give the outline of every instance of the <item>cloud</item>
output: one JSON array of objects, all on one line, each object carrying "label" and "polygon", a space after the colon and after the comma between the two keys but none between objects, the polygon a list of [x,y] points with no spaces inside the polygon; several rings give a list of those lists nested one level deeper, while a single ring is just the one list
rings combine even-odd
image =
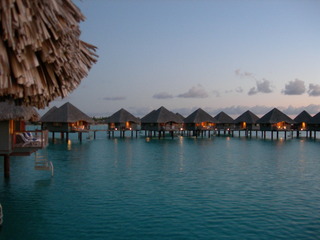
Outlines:
[{"label": "cloud", "polygon": [[217,90],[213,90],[212,93],[213,93],[215,97],[220,97],[220,92]]},{"label": "cloud", "polygon": [[306,89],[305,86],[304,81],[297,79],[293,80],[295,81],[289,81],[289,83],[285,85],[285,89],[283,90],[282,91],[283,94],[288,95],[300,95],[304,93],[305,93]]},{"label": "cloud", "polygon": [[166,99],[173,98],[173,95],[170,94],[165,92],[161,92],[156,94],[155,95],[154,93],[153,98],[158,99]]},{"label": "cloud", "polygon": [[255,78],[254,74],[249,72],[243,72],[239,69],[238,69],[234,71],[235,75],[240,77],[243,78]]},{"label": "cloud", "polygon": [[243,88],[242,87],[238,87],[234,90],[238,93],[242,93],[243,92]]},{"label": "cloud", "polygon": [[253,87],[249,90],[248,95],[254,95],[258,93],[270,93],[272,92],[272,88],[271,84],[269,80],[264,79],[261,81],[256,81],[256,87]]},{"label": "cloud", "polygon": [[309,96],[320,96],[320,85],[316,84],[309,84],[309,88],[308,92]]},{"label": "cloud", "polygon": [[113,101],[124,100],[127,98],[119,96],[117,97],[104,97],[103,100],[109,101]]},{"label": "cloud", "polygon": [[208,95],[204,88],[200,85],[196,86],[195,86],[188,90],[188,92],[181,94],[180,94],[176,97],[185,98],[207,98],[208,96]]}]

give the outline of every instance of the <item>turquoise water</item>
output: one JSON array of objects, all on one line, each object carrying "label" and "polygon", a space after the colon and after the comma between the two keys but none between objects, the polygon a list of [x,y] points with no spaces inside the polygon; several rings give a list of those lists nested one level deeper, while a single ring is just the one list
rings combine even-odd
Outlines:
[{"label": "turquoise water", "polygon": [[3,160],[0,158],[0,201],[4,209],[4,223],[0,230],[0,240],[29,239],[35,240],[40,239],[168,239],[320,239],[320,142],[304,139],[276,140],[218,137],[210,138],[198,138],[152,139],[148,142],[143,137],[119,139],[107,139],[105,133],[99,133],[96,140],[85,139],[81,144],[76,139],[75,135],[69,144],[59,139],[49,145],[48,148],[39,152],[53,162],[55,169],[54,178],[49,172],[34,170],[34,156],[11,159],[11,177],[8,181],[3,178]]}]

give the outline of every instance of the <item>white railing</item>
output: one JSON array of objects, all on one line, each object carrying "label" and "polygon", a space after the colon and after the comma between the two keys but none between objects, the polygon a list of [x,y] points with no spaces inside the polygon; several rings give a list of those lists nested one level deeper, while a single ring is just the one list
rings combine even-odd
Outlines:
[{"label": "white railing", "polygon": [[48,144],[48,131],[46,130],[43,131],[37,130],[33,131],[26,131],[16,132],[14,133],[13,144],[13,148],[45,148]]}]

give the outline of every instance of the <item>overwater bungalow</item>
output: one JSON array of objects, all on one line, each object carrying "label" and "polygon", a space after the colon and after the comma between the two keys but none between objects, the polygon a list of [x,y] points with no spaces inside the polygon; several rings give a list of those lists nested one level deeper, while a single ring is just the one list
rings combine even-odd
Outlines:
[{"label": "overwater bungalow", "polygon": [[26,131],[26,121],[35,121],[39,120],[39,115],[33,107],[20,106],[16,106],[13,102],[0,102],[0,135],[1,139],[0,144],[0,155],[4,157],[4,173],[5,177],[9,177],[10,173],[10,156],[28,156],[40,149],[45,148],[48,143],[48,132],[36,130],[37,131]]},{"label": "overwater bungalow", "polygon": [[310,131],[310,136],[311,138],[311,133],[313,130],[314,134],[314,138],[316,138],[316,132],[319,131],[320,131],[320,112],[319,112],[310,119],[308,124],[308,128]]},{"label": "overwater bungalow", "polygon": [[126,110],[122,108],[121,109],[109,117],[107,118],[106,122],[108,125],[108,129],[110,134],[110,131],[120,131],[120,136],[123,137],[125,136],[125,131],[131,131],[132,134],[134,130],[135,131],[137,136],[137,132],[141,129],[140,124],[140,119],[139,119],[130,113]]},{"label": "overwater bungalow", "polygon": [[234,121],[236,130],[259,130],[259,124],[257,124],[259,117],[253,113],[249,110],[242,114],[237,118]]},{"label": "overwater bungalow", "polygon": [[218,121],[209,114],[199,107],[197,110],[192,113],[187,117],[184,120],[184,126],[185,130],[190,131],[192,131],[194,136],[198,136],[199,134],[203,135],[204,134],[208,131],[209,132],[208,136],[210,137],[210,131],[214,131],[215,128]]},{"label": "overwater bungalow", "polygon": [[141,119],[141,129],[146,131],[146,135],[148,130],[149,135],[152,135],[152,132],[158,132],[160,138],[162,133],[164,135],[166,131],[170,132],[173,138],[173,133],[180,130],[178,125],[183,123],[179,117],[174,113],[168,110],[162,106],[158,110],[154,110],[142,118]]},{"label": "overwater bungalow", "polygon": [[214,117],[217,121],[216,130],[217,128],[218,134],[219,136],[222,129],[225,135],[227,131],[229,135],[234,128],[234,119],[232,118],[228,115],[222,111]]},{"label": "overwater bungalow", "polygon": [[276,108],[274,108],[258,120],[257,123],[260,124],[260,130],[265,131],[272,131],[287,130],[291,130],[292,126],[295,122],[288,116]]},{"label": "overwater bungalow", "polygon": [[308,129],[308,124],[312,117],[309,113],[304,110],[305,111],[303,111],[293,119],[295,123],[293,124],[292,128],[298,131],[304,131]]},{"label": "overwater bungalow", "polygon": [[63,135],[65,132],[67,141],[69,133],[74,133],[78,132],[80,142],[82,139],[82,132],[86,132],[90,129],[90,124],[93,123],[93,119],[88,116],[73,105],[68,102],[58,108],[51,109],[39,120],[42,124],[42,129],[47,130],[53,133],[53,139],[55,132],[59,132]]}]

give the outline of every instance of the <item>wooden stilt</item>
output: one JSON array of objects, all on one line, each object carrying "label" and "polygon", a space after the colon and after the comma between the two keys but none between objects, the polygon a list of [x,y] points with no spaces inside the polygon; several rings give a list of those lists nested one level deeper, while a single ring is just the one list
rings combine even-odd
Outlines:
[{"label": "wooden stilt", "polygon": [[66,132],[66,142],[68,142],[69,138],[69,134],[70,133]]},{"label": "wooden stilt", "polygon": [[284,131],[285,139],[287,139],[287,131]]},{"label": "wooden stilt", "polygon": [[10,156],[8,155],[4,155],[4,176],[5,178],[9,178],[10,176]]}]

